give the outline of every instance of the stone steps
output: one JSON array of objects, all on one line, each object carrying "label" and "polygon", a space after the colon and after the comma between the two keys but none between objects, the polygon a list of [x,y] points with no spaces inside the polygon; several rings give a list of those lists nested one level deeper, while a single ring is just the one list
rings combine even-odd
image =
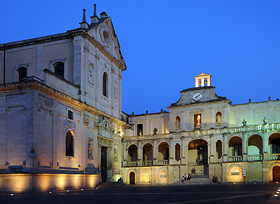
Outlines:
[{"label": "stone steps", "polygon": [[193,178],[189,181],[185,181],[183,182],[179,181],[172,184],[170,185],[185,185],[200,184],[208,184],[206,185],[210,184],[214,184],[211,179],[207,178]]}]

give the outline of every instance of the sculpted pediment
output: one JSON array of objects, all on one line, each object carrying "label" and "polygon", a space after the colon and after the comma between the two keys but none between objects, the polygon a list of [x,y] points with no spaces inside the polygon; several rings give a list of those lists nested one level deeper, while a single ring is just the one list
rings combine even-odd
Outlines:
[{"label": "sculpted pediment", "polygon": [[100,19],[98,23],[93,27],[88,30],[88,33],[103,46],[103,48],[107,51],[114,57],[121,62],[124,63],[121,53],[120,48],[119,42],[116,34],[110,17],[108,17],[104,19]]}]

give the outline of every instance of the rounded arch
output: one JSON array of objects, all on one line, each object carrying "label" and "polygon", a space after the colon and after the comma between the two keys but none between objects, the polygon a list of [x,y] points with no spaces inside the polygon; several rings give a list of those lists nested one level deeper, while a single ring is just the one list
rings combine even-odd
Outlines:
[{"label": "rounded arch", "polygon": [[136,184],[136,177],[137,173],[136,175],[136,170],[132,169],[131,169],[127,172],[128,184]]},{"label": "rounded arch", "polygon": [[216,126],[222,126],[222,114],[219,110],[216,114]]},{"label": "rounded arch", "polygon": [[108,96],[108,75],[105,71],[103,74],[103,96],[109,97]]},{"label": "rounded arch", "polygon": [[222,141],[221,140],[217,140],[216,143],[216,158],[220,159],[222,156]]},{"label": "rounded arch", "polygon": [[138,152],[137,149],[138,149],[136,145],[135,144],[131,144],[130,146],[129,144],[128,151],[128,160],[129,162],[133,162],[137,161],[138,156],[137,153]]},{"label": "rounded arch", "polygon": [[234,164],[230,165],[228,169],[227,182],[242,182],[243,179],[242,174],[242,169],[241,165],[237,164]]},{"label": "rounded arch", "polygon": [[248,138],[248,155],[259,155],[263,153],[263,146],[262,137],[260,135],[256,134],[252,135]]},{"label": "rounded arch", "polygon": [[54,73],[59,76],[63,78],[64,78],[64,62],[60,61],[57,62],[53,64],[54,69]]},{"label": "rounded arch", "polygon": [[270,154],[276,154],[280,153],[280,133],[278,132],[274,132],[271,134],[270,135],[268,139],[269,151]]},{"label": "rounded arch", "polygon": [[148,143],[145,143],[143,146],[143,161],[152,161],[153,159],[153,148],[152,144]]},{"label": "rounded arch", "polygon": [[168,160],[169,158],[169,147],[168,143],[164,142],[161,142],[158,146],[158,160]]},{"label": "rounded arch", "polygon": [[228,144],[228,156],[242,156],[242,138],[238,136],[233,136],[231,137],[230,138]]},{"label": "rounded arch", "polygon": [[179,116],[176,116],[175,119],[175,130],[180,130],[181,128],[181,121]]},{"label": "rounded arch", "polygon": [[157,171],[157,180],[159,184],[167,184],[168,182],[168,170],[165,168],[159,168]]},{"label": "rounded arch", "polygon": [[188,145],[188,158],[189,162],[196,163],[197,165],[208,164],[208,142],[203,139],[197,139],[190,141]]},{"label": "rounded arch", "polygon": [[66,156],[73,157],[74,157],[74,136],[72,131],[70,130],[68,130],[66,134],[66,149],[65,153],[66,151]]},{"label": "rounded arch", "polygon": [[280,166],[279,165],[275,165],[272,169],[272,177],[273,175],[272,179],[274,179],[272,181],[276,182],[280,182]]},{"label": "rounded arch", "polygon": [[181,147],[179,143],[176,143],[175,148],[175,157],[176,161],[179,161],[181,158],[181,153],[180,155]]}]

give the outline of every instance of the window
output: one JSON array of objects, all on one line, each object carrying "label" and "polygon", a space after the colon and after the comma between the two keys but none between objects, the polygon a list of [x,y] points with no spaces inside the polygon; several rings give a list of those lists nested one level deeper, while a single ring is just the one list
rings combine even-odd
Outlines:
[{"label": "window", "polygon": [[18,70],[19,77],[19,81],[21,81],[23,78],[27,77],[27,69],[24,67],[20,67]]},{"label": "window", "polygon": [[55,64],[54,67],[55,74],[56,74],[61,77],[64,78],[64,63],[60,62],[59,62]]},{"label": "window", "polygon": [[206,77],[205,79],[204,77],[204,86],[207,86],[207,82],[208,82]]},{"label": "window", "polygon": [[68,119],[73,120],[73,111],[69,110],[68,111]]},{"label": "window", "polygon": [[242,156],[242,144],[234,144],[234,156]]},{"label": "window", "polygon": [[137,124],[137,135],[139,136],[143,135],[143,124]]},{"label": "window", "polygon": [[103,95],[107,97],[108,97],[107,90],[107,86],[108,76],[106,72],[104,72],[103,77]]},{"label": "window", "polygon": [[74,157],[74,138],[71,132],[69,130],[66,135],[66,156]]},{"label": "window", "polygon": [[202,84],[202,80],[200,78],[198,81],[198,85],[200,88]]}]

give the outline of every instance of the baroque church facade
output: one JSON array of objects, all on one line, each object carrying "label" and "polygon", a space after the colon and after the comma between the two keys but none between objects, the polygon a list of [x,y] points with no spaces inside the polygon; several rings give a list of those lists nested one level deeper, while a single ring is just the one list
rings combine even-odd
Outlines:
[{"label": "baroque church facade", "polygon": [[0,189],[14,192],[87,187],[94,187],[101,181],[115,182],[121,176],[126,184],[167,184],[178,182],[184,173],[189,173],[194,176],[210,178],[215,175],[223,182],[265,182],[280,180],[280,100],[270,100],[263,102],[234,105],[225,97],[218,96],[215,92],[215,87],[211,86],[211,75],[201,74],[195,77],[195,87],[181,91],[181,98],[168,107],[169,112],[149,113],[138,115],[128,115],[122,111],[122,71],[126,71],[126,65],[121,53],[118,39],[113,27],[111,18],[104,12],[97,16],[95,5],[90,25],[86,22],[85,11],[79,28],[64,33],[4,44],[0,44],[0,102],[0,123],[2,127],[0,131]]}]

